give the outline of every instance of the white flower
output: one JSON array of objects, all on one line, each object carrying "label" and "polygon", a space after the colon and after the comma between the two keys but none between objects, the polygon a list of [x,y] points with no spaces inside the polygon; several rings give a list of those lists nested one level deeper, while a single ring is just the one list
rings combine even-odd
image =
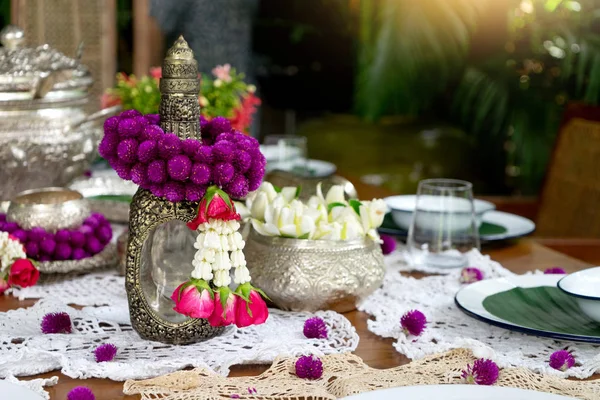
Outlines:
[{"label": "white flower", "polygon": [[245,243],[242,236],[240,232],[233,232],[235,233],[229,235],[228,237],[228,241],[229,247],[231,251],[237,250],[241,250],[245,247]]},{"label": "white flower", "polygon": [[220,236],[216,231],[211,229],[212,230],[207,231],[203,242],[204,247],[208,248],[219,249],[220,249],[221,245]]},{"label": "white flower", "polygon": [[269,202],[272,202],[278,194],[273,185],[269,182],[264,181],[261,185],[258,190],[258,193],[264,192],[267,196]]},{"label": "white flower", "polygon": [[22,244],[17,240],[9,238],[9,234],[6,232],[0,232],[0,271],[4,272],[5,270],[13,264],[14,260],[27,257]]},{"label": "white flower", "polygon": [[228,271],[231,267],[231,264],[228,252],[224,251],[217,251],[215,257],[215,261],[212,265],[213,270],[215,271],[220,270],[224,270]]},{"label": "white flower", "polygon": [[259,220],[264,221],[266,208],[269,202],[268,196],[266,192],[259,192],[256,196],[252,203],[250,211],[252,218]]},{"label": "white flower", "polygon": [[384,200],[380,199],[373,199],[375,200],[362,202],[361,206],[359,208],[360,216],[364,230],[367,231],[374,228],[378,228],[383,222],[384,217],[388,210],[387,206]]},{"label": "white flower", "polygon": [[237,285],[252,281],[251,280],[250,273],[247,267],[246,266],[243,266],[236,268],[234,272],[234,283],[239,284]]},{"label": "white flower", "polygon": [[215,260],[215,253],[216,255],[215,249],[209,248],[201,248],[196,252],[195,256],[195,260],[200,261],[205,261],[209,263],[213,263]]},{"label": "white flower", "polygon": [[214,276],[213,283],[218,287],[223,287],[228,286],[231,282],[231,278],[228,270],[218,270],[214,272]]},{"label": "white flower", "polygon": [[195,267],[191,274],[193,278],[198,279],[203,279],[208,281],[213,278],[212,267],[210,263],[205,261],[199,261],[194,260],[191,264]]},{"label": "white flower", "polygon": [[285,201],[289,203],[297,197],[298,188],[296,187],[283,187],[280,194],[285,200]]},{"label": "white flower", "polygon": [[344,190],[343,186],[339,185],[333,185],[329,190],[326,196],[325,200],[327,204],[338,203],[346,204],[345,197]]},{"label": "white flower", "polygon": [[218,88],[222,86],[223,82],[221,79],[216,79],[213,83],[214,87]]},{"label": "white flower", "polygon": [[229,246],[228,240],[228,236],[230,235],[221,235],[220,237],[221,245],[220,249],[223,251],[227,251],[231,250]]},{"label": "white flower", "polygon": [[246,266],[246,262],[244,254],[241,250],[236,250],[232,252],[231,253],[231,265],[234,267]]}]

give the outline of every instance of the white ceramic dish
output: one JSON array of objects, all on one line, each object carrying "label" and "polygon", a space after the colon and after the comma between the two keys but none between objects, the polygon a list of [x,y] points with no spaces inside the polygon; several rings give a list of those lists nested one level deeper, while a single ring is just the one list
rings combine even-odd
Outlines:
[{"label": "white ceramic dish", "polygon": [[494,386],[460,385],[432,385],[399,387],[369,392],[347,397],[348,400],[429,400],[439,399],[448,400],[544,400],[575,400],[574,398],[561,396],[547,393],[527,390]]},{"label": "white ceramic dish", "polygon": [[476,319],[510,330],[538,336],[547,337],[563,340],[568,340],[592,343],[600,343],[600,337],[595,336],[579,335],[537,329],[522,325],[506,320],[488,312],[483,305],[483,301],[489,296],[519,287],[524,288],[540,287],[541,286],[556,287],[559,280],[566,276],[559,274],[550,274],[546,275],[517,275],[509,277],[492,279],[487,279],[471,284],[462,288],[455,296],[455,303],[463,312]]},{"label": "white ceramic dish", "polygon": [[19,385],[6,381],[0,380],[0,398],[4,400],[44,400],[41,396],[29,389],[21,385]]},{"label": "white ceramic dish", "polygon": [[582,312],[595,321],[600,322],[600,266],[579,271],[568,275],[561,279],[557,284],[558,288],[568,295],[575,298]]},{"label": "white ceramic dish", "polygon": [[[308,178],[324,178],[335,174],[337,168],[335,164],[321,160],[311,159],[307,160],[306,173],[302,174],[304,176]],[[290,172],[298,172],[295,161],[283,161],[281,162],[267,162],[266,171],[269,172],[275,170],[280,170]]]},{"label": "white ceramic dish", "polygon": [[491,233],[479,236],[484,241],[495,241],[516,238],[525,236],[535,231],[536,227],[535,223],[529,219],[521,216],[505,212],[493,210],[494,211],[485,212],[482,218],[483,222],[504,227],[507,231],[500,233]]},{"label": "white ceramic dish", "polygon": [[[425,229],[432,230],[437,229],[442,214],[441,211],[452,210],[453,216],[450,222],[452,231],[459,231],[468,229],[471,223],[471,209],[469,201],[462,198],[434,196],[425,195],[420,197],[419,202],[419,209],[425,211],[422,215],[420,222],[421,227]],[[418,196],[414,195],[399,195],[385,198],[386,203],[391,211],[394,222],[401,228],[408,230],[411,224]],[[474,199],[474,208],[477,226],[481,226],[483,215],[487,212],[495,209],[495,204],[482,200]]]}]

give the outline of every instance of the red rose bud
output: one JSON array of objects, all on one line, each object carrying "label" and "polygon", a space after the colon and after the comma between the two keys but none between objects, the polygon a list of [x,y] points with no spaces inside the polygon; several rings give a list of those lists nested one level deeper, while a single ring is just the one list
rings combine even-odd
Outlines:
[{"label": "red rose bud", "polygon": [[35,285],[39,278],[39,272],[34,265],[31,260],[27,259],[17,259],[12,265],[10,269],[8,280],[8,284],[11,286],[18,286],[23,288]]},{"label": "red rose bud", "polygon": [[236,288],[236,293],[240,297],[235,306],[235,318],[236,326],[240,328],[252,325],[258,325],[264,323],[267,319],[269,314],[267,306],[259,290],[253,287],[248,282]]},{"label": "red rose bud", "polygon": [[214,309],[213,293],[206,281],[193,279],[180,285],[172,294],[171,298],[176,304],[174,311],[192,318],[208,318],[213,313]]},{"label": "red rose bud", "polygon": [[209,324],[214,327],[221,326],[227,326],[235,323],[235,307],[238,302],[245,302],[239,298],[227,287],[223,287],[215,291],[214,302],[214,312],[208,319]]},{"label": "red rose bud", "polygon": [[236,211],[233,203],[225,192],[213,186],[208,189],[199,206],[197,217],[186,225],[191,229],[196,230],[200,224],[206,223],[210,219],[222,220],[226,221],[233,220],[239,220],[241,217]]}]

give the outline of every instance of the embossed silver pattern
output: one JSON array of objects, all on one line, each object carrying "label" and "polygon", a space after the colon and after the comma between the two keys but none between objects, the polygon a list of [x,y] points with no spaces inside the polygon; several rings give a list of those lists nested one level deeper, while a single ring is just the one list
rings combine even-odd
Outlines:
[{"label": "embossed silver pattern", "polygon": [[275,305],[285,310],[300,311],[313,311],[327,309],[345,313],[356,308],[356,303],[369,295],[382,285],[385,271],[383,255],[379,244],[369,239],[353,241],[320,241],[261,236],[253,228],[248,237],[244,251],[249,269],[252,276],[252,283],[263,290],[271,299]]},{"label": "embossed silver pattern", "polygon": [[16,222],[22,229],[30,229],[34,227],[42,227],[47,231],[53,233],[60,229],[65,229],[78,228],[90,214],[90,208],[88,203],[79,192],[61,188],[44,188],[26,191],[19,194],[10,202],[6,216],[8,221]]}]

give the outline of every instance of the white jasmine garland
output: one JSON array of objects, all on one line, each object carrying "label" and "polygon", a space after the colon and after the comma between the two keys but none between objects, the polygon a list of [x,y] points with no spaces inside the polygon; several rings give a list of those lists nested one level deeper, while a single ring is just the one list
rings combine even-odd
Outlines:
[{"label": "white jasmine garland", "polygon": [[16,259],[27,258],[27,256],[23,248],[23,245],[17,240],[9,238],[9,234],[6,232],[0,232],[0,273],[5,273],[9,267],[13,264]]}]

